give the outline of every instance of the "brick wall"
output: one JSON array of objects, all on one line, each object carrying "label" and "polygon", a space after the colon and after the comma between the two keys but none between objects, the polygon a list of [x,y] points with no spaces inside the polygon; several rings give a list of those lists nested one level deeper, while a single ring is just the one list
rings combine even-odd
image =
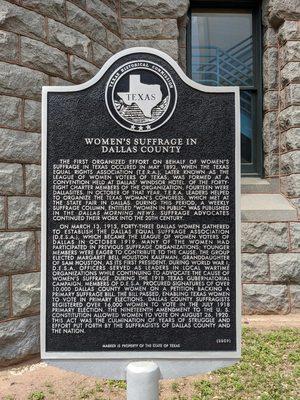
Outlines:
[{"label": "brick wall", "polygon": [[264,0],[263,5],[263,23],[264,27],[263,52],[264,124],[263,122],[264,162],[265,177],[279,180],[279,190],[298,210],[298,217],[295,221],[269,222],[255,222],[242,224],[242,252],[243,304],[245,313],[284,313],[300,311],[300,224],[299,220],[300,202],[300,91],[300,18],[299,2],[295,0],[290,1]]},{"label": "brick wall", "polygon": [[40,137],[41,89],[43,85],[55,85],[81,83],[91,78],[111,55],[124,47],[120,38],[120,8],[119,1],[81,0],[72,1],[58,0],[36,0],[8,1],[0,0],[0,203],[0,361],[6,362],[38,352],[39,329],[40,241],[40,191],[41,160]]},{"label": "brick wall", "polygon": [[[123,0],[121,3],[121,15],[122,19],[121,24],[122,36],[125,48],[140,46],[152,47],[165,52],[178,62],[180,54],[179,47],[179,38],[180,18],[184,17],[187,11],[188,5],[188,0],[182,0],[169,1],[165,0]],[[182,60],[182,64],[185,64],[185,60]]]}]

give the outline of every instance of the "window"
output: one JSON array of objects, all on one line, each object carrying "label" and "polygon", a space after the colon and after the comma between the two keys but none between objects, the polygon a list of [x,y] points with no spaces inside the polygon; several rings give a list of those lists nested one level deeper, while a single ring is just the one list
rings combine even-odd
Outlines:
[{"label": "window", "polygon": [[191,7],[188,34],[188,72],[192,79],[205,85],[220,86],[239,86],[241,102],[241,156],[243,173],[252,175],[261,174],[262,164],[261,121],[262,116],[261,91],[261,26],[259,5],[246,1],[228,2],[194,1]]}]

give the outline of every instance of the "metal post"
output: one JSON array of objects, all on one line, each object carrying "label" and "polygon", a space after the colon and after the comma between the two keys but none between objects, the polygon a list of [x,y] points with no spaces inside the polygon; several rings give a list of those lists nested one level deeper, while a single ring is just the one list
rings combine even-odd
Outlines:
[{"label": "metal post", "polygon": [[127,377],[127,400],[159,400],[159,385],[160,371],[158,366],[156,363],[148,361],[142,361],[140,362],[134,362],[130,363],[127,367],[126,373]]}]

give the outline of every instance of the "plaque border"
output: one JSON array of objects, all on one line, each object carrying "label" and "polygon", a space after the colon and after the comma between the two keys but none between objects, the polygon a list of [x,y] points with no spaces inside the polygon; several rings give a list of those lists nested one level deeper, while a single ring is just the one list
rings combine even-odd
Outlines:
[{"label": "plaque border", "polygon": [[[105,63],[95,76],[86,82],[78,85],[62,86],[43,86],[42,91],[42,172],[41,221],[41,303],[40,321],[41,358],[45,360],[57,360],[61,362],[71,360],[89,361],[104,360],[103,369],[113,370],[108,361],[114,362],[118,360],[122,362],[135,360],[148,359],[159,361],[168,364],[167,370],[172,372],[173,377],[175,368],[174,361],[190,363],[198,360],[204,364],[211,360],[223,362],[227,365],[230,361],[234,362],[241,357],[241,255],[240,232],[241,228],[240,205],[240,98],[239,87],[216,87],[203,85],[191,80],[171,57],[162,51],[146,47],[135,47],[117,52]],[[233,93],[235,97],[235,204],[236,238],[236,344],[236,351],[124,351],[120,352],[114,351],[96,351],[60,352],[46,351],[46,282],[47,260],[47,109],[49,92],[77,92],[88,88],[98,82],[110,67],[121,58],[135,53],[146,53],[160,57],[169,64],[186,84],[199,91],[210,93]],[[185,376],[189,369],[195,370],[192,366],[186,368]],[[111,375],[118,375],[112,371]]]}]

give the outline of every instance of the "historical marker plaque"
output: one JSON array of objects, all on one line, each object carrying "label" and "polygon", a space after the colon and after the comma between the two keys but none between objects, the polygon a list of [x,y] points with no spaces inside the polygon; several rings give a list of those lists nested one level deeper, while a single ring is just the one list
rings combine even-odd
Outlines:
[{"label": "historical marker plaque", "polygon": [[239,101],[237,88],[217,88],[202,86],[188,79],[168,56],[152,49],[141,48],[124,51],[113,57],[92,80],[82,85],[71,87],[46,87],[43,93],[43,259],[42,351],[44,358],[146,358],[233,358],[238,357],[240,344],[239,319],[240,309],[239,270]]}]

